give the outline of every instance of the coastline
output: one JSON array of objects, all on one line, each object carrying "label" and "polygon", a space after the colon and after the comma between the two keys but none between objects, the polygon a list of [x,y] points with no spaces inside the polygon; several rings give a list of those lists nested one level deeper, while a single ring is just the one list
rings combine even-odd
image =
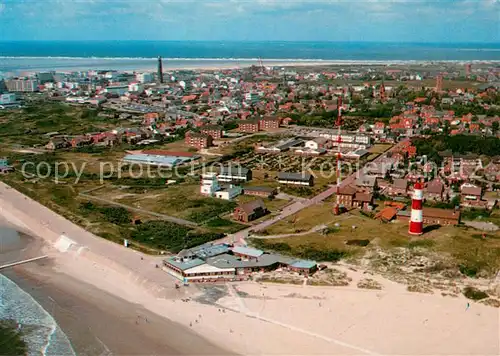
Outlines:
[{"label": "coastline", "polygon": [[[70,341],[76,355],[108,355],[113,354],[142,355],[146,354],[153,355],[225,355],[227,351],[214,345],[187,328],[154,313],[137,304],[133,304],[65,274],[55,271],[56,260],[49,259],[15,267],[1,273],[27,293],[52,316]],[[37,253],[41,249],[40,240],[27,236],[21,236],[21,245],[18,251],[0,254],[0,261],[12,260],[13,254],[18,254],[23,258]]]},{"label": "coastline", "polygon": [[[76,283],[90,286],[111,295],[179,324],[186,330],[202,335],[211,343],[239,354],[348,355],[370,354],[443,355],[498,355],[500,348],[498,309],[475,303],[468,311],[465,307],[467,300],[462,297],[452,298],[436,295],[407,292],[405,285],[400,285],[375,276],[384,286],[383,290],[361,290],[355,287],[325,287],[261,284],[250,282],[231,284],[182,287],[176,291],[173,278],[153,265],[161,260],[153,256],[147,256],[94,236],[0,182],[0,215],[44,240],[48,246],[43,252],[51,255],[53,263],[51,270],[63,281],[68,275]],[[78,293],[78,287],[67,284],[68,293]],[[363,278],[363,271],[351,272],[350,277]],[[185,343],[190,343],[190,338],[186,336]]]},{"label": "coastline", "polygon": [[[107,57],[54,57],[0,56],[0,73],[7,75],[32,75],[41,71],[55,71],[61,73],[68,73],[76,71],[101,70],[117,70],[125,72],[156,72],[157,58]],[[262,59],[262,64],[266,67],[280,67],[285,68],[302,67],[368,65],[375,65],[388,67],[402,65],[408,65],[445,64],[450,63],[461,64],[470,63],[475,64],[500,63],[500,59],[475,59],[471,60],[455,59],[428,60],[396,59],[381,60],[359,59],[322,59],[278,58],[276,59]],[[260,66],[259,58],[163,58],[163,69],[167,72],[182,70],[190,70],[209,71],[247,68],[253,66]]]}]

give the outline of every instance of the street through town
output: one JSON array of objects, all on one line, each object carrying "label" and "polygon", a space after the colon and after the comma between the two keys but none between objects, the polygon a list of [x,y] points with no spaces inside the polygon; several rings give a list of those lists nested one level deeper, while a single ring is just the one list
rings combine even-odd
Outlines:
[{"label": "street through town", "polygon": [[[219,242],[225,242],[246,245],[245,237],[246,239],[251,232],[256,232],[264,230],[270,226],[311,206],[319,203],[325,200],[337,192],[337,188],[335,184],[312,198],[306,200],[296,201],[282,210],[280,214],[272,218],[228,236],[218,241]],[[386,157],[388,152],[393,152],[398,150],[406,141],[401,141],[390,149],[377,157],[370,163],[379,163]],[[354,172],[342,180],[340,186],[342,188],[354,183],[358,175],[358,172]]]}]

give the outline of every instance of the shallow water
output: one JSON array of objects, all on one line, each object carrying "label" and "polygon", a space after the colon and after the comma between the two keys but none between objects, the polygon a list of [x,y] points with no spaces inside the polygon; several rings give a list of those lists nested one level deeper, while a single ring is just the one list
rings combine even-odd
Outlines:
[{"label": "shallow water", "polygon": [[10,249],[20,248],[21,246],[21,240],[19,234],[14,230],[4,227],[0,226],[0,253],[4,252],[5,250]]},{"label": "shallow water", "polygon": [[[53,318],[36,300],[5,276],[0,274],[0,319],[6,319],[15,320],[23,332],[28,346],[28,354],[33,355],[60,356],[75,355],[69,340]],[[6,251],[11,251],[15,248],[20,248],[22,244],[20,237],[16,231],[9,229],[0,227],[0,240],[1,252]]]}]

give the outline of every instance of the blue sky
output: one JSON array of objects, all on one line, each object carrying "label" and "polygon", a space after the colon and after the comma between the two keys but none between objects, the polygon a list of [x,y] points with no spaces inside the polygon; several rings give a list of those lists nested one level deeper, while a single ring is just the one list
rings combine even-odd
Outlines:
[{"label": "blue sky", "polygon": [[255,40],[312,41],[371,41],[414,42],[500,42],[500,0],[333,0],[117,0],[0,0],[0,40]]}]

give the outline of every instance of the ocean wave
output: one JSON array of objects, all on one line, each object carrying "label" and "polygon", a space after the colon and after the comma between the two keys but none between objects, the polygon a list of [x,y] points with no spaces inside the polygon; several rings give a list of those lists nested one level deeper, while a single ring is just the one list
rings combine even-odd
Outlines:
[{"label": "ocean wave", "polygon": [[69,340],[53,318],[39,303],[5,276],[0,275],[0,319],[8,319],[15,320],[19,325],[23,331],[27,345],[29,355],[36,355],[41,354],[45,356],[76,355]]}]

